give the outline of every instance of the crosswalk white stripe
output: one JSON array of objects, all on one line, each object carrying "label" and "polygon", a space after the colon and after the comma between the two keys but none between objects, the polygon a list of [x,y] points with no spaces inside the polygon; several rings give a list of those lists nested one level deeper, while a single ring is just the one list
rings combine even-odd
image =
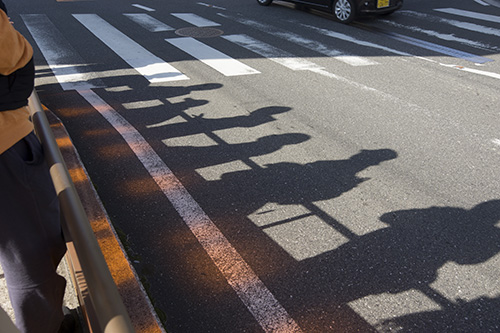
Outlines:
[{"label": "crosswalk white stripe", "polygon": [[414,56],[414,55],[394,49],[371,42],[360,40],[355,38],[351,36],[325,29],[305,24],[301,24],[301,26],[311,29],[317,32],[327,36],[353,43],[359,45],[367,47],[379,49],[385,51],[396,54],[404,56]]},{"label": "crosswalk white stripe", "polygon": [[221,52],[191,37],[183,37],[179,38],[166,39],[166,41],[201,61],[207,65],[218,71],[226,76],[234,76],[241,75],[258,74],[260,72],[244,64],[237,60],[232,58]]},{"label": "crosswalk white stripe", "polygon": [[108,46],[112,50],[125,61],[151,82],[162,82],[184,80],[189,78],[183,74],[172,66],[150,52],[95,14],[73,14],[73,16],[98,38]]},{"label": "crosswalk white stripe", "polygon": [[123,15],[127,17],[147,30],[151,32],[156,32],[171,31],[175,29],[168,25],[154,18],[147,14],[139,13],[124,13]]},{"label": "crosswalk white stripe", "polygon": [[314,51],[328,56],[353,66],[365,66],[378,64],[378,62],[372,60],[364,57],[357,56],[346,54],[325,44],[309,39],[307,39],[299,35],[286,31],[282,31],[275,27],[249,19],[241,17],[232,17],[223,13],[219,13],[218,15],[234,20],[242,24],[250,26],[266,33],[272,32],[273,35]]},{"label": "crosswalk white stripe", "polygon": [[404,15],[415,17],[428,20],[428,21],[442,23],[451,25],[462,29],[480,33],[485,34],[492,35],[500,37],[500,29],[480,25],[473,23],[447,19],[427,14],[411,11],[401,11],[400,13]]},{"label": "crosswalk white stripe", "polygon": [[486,6],[490,6],[489,4],[481,0],[474,0],[475,2],[481,5]]},{"label": "crosswalk white stripe", "polygon": [[225,10],[226,10],[226,8],[214,5],[201,2],[198,2],[197,4],[208,7],[216,9]]},{"label": "crosswalk white stripe", "polygon": [[139,132],[125,119],[93,91],[78,91],[120,134],[149,173],[160,189],[173,206],[230,285],[266,333],[302,333],[300,328],[260,279],[189,193],[178,179]]},{"label": "crosswalk white stripe", "polygon": [[198,27],[207,27],[220,26],[220,24],[209,20],[192,13],[171,13],[171,15]]},{"label": "crosswalk white stripe", "polygon": [[270,60],[280,64],[292,70],[307,70],[311,71],[323,68],[318,65],[305,59],[298,58],[287,52],[263,42],[257,40],[249,36],[239,34],[241,35],[231,35],[221,36],[225,39],[250,50]]},{"label": "crosswalk white stripe", "polygon": [[471,18],[481,20],[497,23],[500,23],[500,17],[498,16],[491,15],[474,12],[463,10],[452,8],[439,8],[433,10],[436,11],[454,15]]},{"label": "crosswalk white stripe", "polygon": [[493,61],[492,59],[480,56],[448,47],[434,43],[422,40],[408,36],[393,32],[386,31],[388,32],[379,32],[382,34],[399,41],[416,46],[439,53],[453,57],[460,58],[472,62],[480,64]]},{"label": "crosswalk white stripe", "polygon": [[417,26],[412,26],[401,24],[391,20],[379,20],[387,25],[401,29],[406,29],[415,32],[423,34],[443,40],[455,42],[472,47],[487,50],[493,50],[500,51],[499,47],[472,40],[458,37],[454,34],[444,34],[437,31],[425,29]]},{"label": "crosswalk white stripe", "polygon": [[133,6],[140,9],[147,11],[148,11],[152,12],[157,10],[150,8],[149,7],[138,4],[132,4],[132,6]]},{"label": "crosswalk white stripe", "polygon": [[[45,14],[25,14],[21,16],[28,29],[36,42],[40,50],[61,86],[63,90],[88,89],[105,86],[100,79],[95,79],[95,75],[91,72],[83,72],[89,66],[81,57],[49,19]],[[90,83],[91,79],[95,84]]]},{"label": "crosswalk white stripe", "polygon": [[242,35],[232,35],[224,36],[224,38],[263,56],[288,68],[294,70],[306,70],[330,78],[364,91],[373,93],[386,100],[400,104],[405,103],[407,108],[414,108],[415,106],[401,101],[398,97],[393,96],[389,94],[376,89],[329,72],[322,67],[312,62],[298,58],[285,51],[263,42],[257,40],[246,35],[240,34]]}]

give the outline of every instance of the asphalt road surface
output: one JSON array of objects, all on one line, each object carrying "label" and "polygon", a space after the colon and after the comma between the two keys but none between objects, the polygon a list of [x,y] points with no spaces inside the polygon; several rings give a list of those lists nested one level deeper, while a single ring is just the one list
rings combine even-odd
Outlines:
[{"label": "asphalt road surface", "polygon": [[87,1],[5,0],[15,25],[34,46],[38,92],[42,101],[64,122],[108,212],[168,332],[500,332],[500,181],[500,5],[496,0],[406,0],[403,10],[389,16],[361,19],[350,25],[337,24],[329,14],[301,10],[281,1],[264,8],[252,0]]}]

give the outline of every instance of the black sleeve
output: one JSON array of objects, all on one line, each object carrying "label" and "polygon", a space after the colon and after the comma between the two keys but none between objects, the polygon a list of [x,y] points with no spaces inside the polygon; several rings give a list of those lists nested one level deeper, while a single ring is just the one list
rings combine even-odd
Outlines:
[{"label": "black sleeve", "polygon": [[28,99],[34,88],[34,80],[35,68],[33,58],[24,67],[7,76],[0,75],[0,112],[12,110],[28,105]]},{"label": "black sleeve", "polygon": [[2,10],[8,15],[6,7],[2,0],[0,0],[0,9]]}]

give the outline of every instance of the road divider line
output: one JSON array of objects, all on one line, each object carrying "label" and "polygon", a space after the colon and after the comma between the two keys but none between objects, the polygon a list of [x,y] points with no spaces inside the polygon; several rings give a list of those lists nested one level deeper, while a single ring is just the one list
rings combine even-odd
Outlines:
[{"label": "road divider line", "polygon": [[440,65],[445,67],[452,68],[467,72],[492,78],[496,79],[500,79],[500,74],[497,73],[480,70],[452,64],[446,64],[440,63]]},{"label": "road divider line", "polygon": [[77,92],[108,121],[122,137],[149,173],[164,194],[168,199],[230,285],[260,325],[265,332],[297,333],[302,332],[300,328],[251,268],[207,215],[163,161],[139,132],[115,110],[91,90],[81,90]]},{"label": "road divider line", "polygon": [[226,76],[233,76],[244,75],[259,74],[260,72],[244,64],[237,60],[232,58],[221,52],[191,37],[182,37],[180,38],[164,39],[169,43],[196,58],[202,62]]},{"label": "road divider line", "polygon": [[152,83],[183,80],[190,79],[172,66],[150,52],[134,41],[97,15],[93,14],[72,14],[76,19],[120,57]]}]

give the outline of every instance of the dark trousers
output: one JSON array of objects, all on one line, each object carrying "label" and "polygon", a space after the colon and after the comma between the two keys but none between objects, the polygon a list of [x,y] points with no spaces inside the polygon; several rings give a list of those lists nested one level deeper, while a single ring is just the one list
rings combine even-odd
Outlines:
[{"label": "dark trousers", "polygon": [[44,159],[41,146],[36,136],[32,133],[0,155],[0,262],[3,268],[11,301],[16,318],[16,324],[23,333],[57,333],[63,318],[62,304],[66,280],[56,273],[56,269],[66,250],[61,230],[58,200]]}]

